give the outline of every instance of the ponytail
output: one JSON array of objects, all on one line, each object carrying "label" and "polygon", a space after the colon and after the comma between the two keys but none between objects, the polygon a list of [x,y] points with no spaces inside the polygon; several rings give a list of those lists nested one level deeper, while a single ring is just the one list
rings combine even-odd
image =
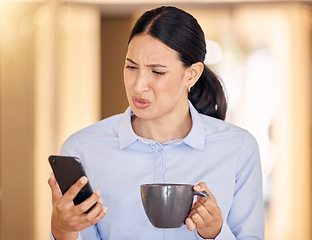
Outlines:
[{"label": "ponytail", "polygon": [[198,112],[219,119],[224,120],[226,116],[227,104],[226,99],[221,80],[204,64],[204,70],[201,76],[195,85],[191,89],[188,96],[189,99]]}]

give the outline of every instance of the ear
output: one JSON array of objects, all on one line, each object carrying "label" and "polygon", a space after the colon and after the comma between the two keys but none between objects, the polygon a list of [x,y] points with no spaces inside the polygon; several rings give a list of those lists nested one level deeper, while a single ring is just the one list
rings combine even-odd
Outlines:
[{"label": "ear", "polygon": [[193,64],[189,67],[189,75],[187,84],[187,88],[189,89],[193,86],[194,86],[196,82],[197,82],[200,77],[201,76],[204,69],[204,64],[202,62],[198,62]]}]

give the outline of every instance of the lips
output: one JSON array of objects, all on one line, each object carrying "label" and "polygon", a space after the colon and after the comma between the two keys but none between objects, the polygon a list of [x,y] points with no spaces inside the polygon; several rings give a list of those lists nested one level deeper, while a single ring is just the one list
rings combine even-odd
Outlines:
[{"label": "lips", "polygon": [[142,98],[133,97],[132,100],[135,107],[139,109],[143,109],[148,108],[151,104],[151,102],[149,100]]}]

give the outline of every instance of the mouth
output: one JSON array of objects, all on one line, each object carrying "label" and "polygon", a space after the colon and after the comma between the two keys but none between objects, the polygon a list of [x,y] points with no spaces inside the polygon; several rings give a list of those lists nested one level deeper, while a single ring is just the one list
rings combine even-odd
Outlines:
[{"label": "mouth", "polygon": [[144,109],[150,106],[151,104],[151,102],[149,100],[142,98],[133,97],[132,100],[135,107],[139,109]]}]

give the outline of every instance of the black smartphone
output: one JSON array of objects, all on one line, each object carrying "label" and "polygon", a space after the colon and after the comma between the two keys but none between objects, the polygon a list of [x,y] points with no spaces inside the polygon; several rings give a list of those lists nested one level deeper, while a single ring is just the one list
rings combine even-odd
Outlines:
[{"label": "black smartphone", "polygon": [[[77,157],[52,155],[48,159],[57,181],[63,194],[81,177],[86,175],[86,174],[80,161]],[[74,199],[73,201],[76,206],[85,200],[93,194],[93,191],[89,182],[81,189],[81,190]],[[93,206],[87,211],[88,213]]]}]

